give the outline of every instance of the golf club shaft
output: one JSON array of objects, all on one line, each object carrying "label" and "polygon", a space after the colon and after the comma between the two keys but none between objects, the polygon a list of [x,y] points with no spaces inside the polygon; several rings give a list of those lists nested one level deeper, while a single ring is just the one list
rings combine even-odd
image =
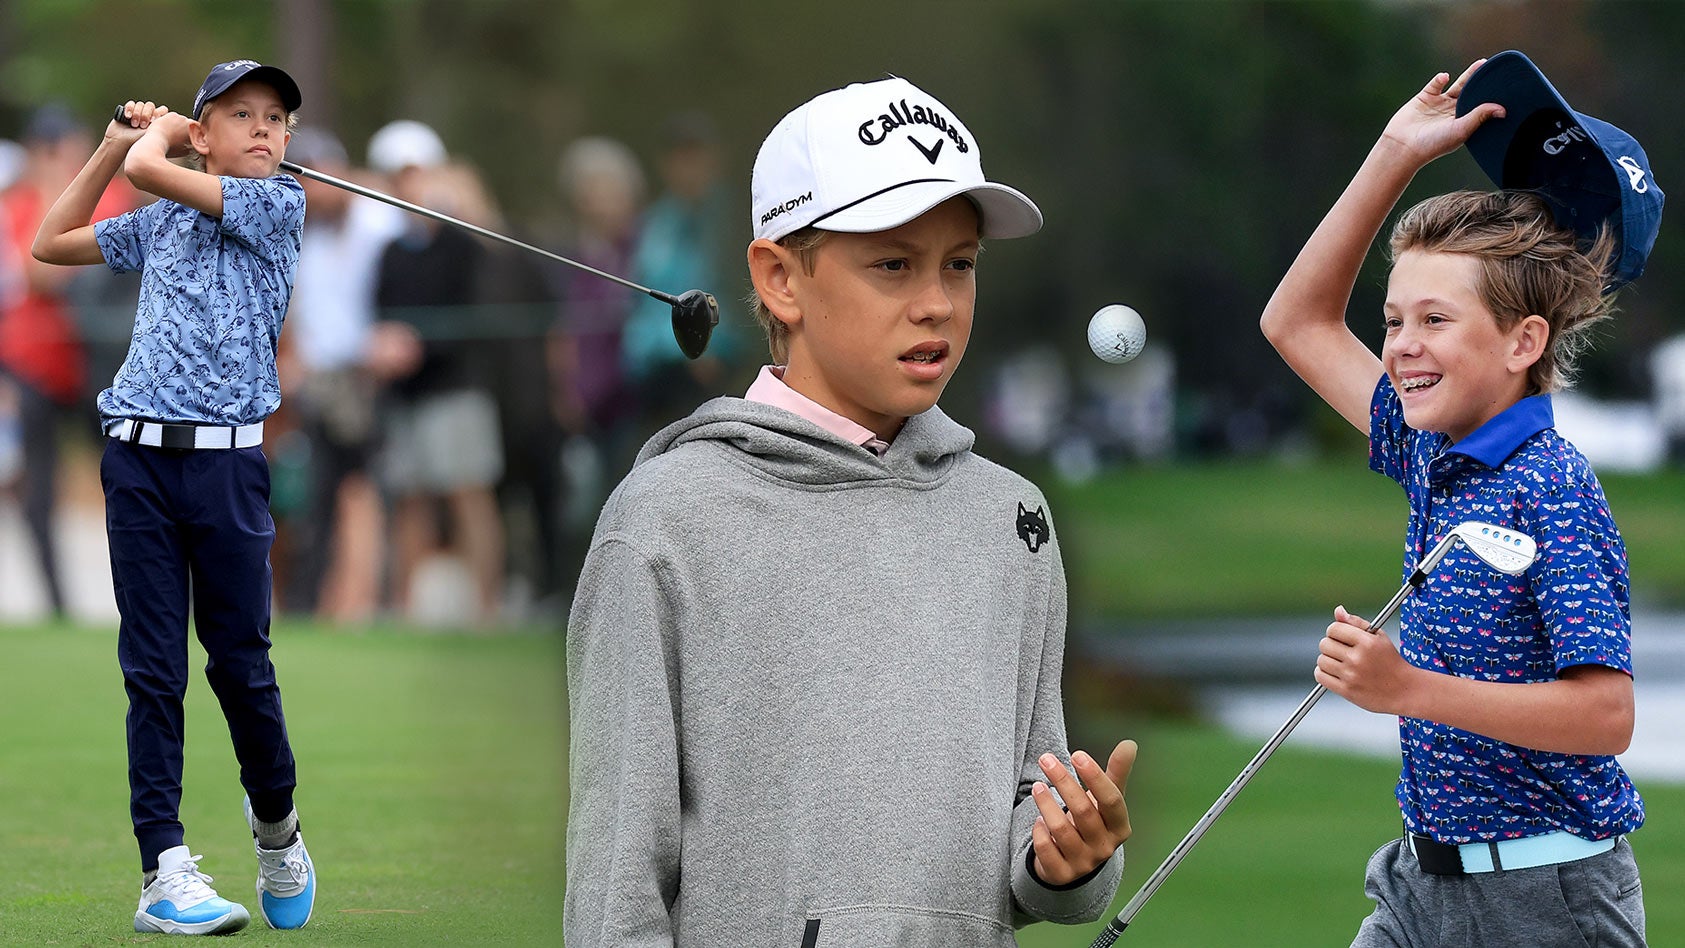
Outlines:
[{"label": "golf club shaft", "polygon": [[582,270],[640,292],[670,305],[677,305],[677,299],[672,295],[646,287],[621,277],[488,229],[349,181],[283,160],[279,166],[281,170],[325,183],[411,212],[539,255],[551,260]]},{"label": "golf club shaft", "polygon": [[[1292,732],[1326,692],[1326,688],[1319,683],[1233,781],[1092,944],[1091,948],[1109,948],[1161,885]],[[1370,624],[1370,631],[1377,635],[1411,592],[1425,581],[1428,571],[1432,570],[1457,541],[1456,533],[1450,533],[1419,562],[1408,579]]]}]

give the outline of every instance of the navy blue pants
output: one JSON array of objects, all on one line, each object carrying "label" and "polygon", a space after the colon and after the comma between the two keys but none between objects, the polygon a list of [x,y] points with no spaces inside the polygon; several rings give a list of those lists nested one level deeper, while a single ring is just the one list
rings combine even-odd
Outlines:
[{"label": "navy blue pants", "polygon": [[101,465],[115,596],[121,617],[117,649],[129,700],[127,731],[132,817],[144,872],[156,869],[158,853],[184,843],[179,815],[183,766],[184,700],[189,678],[187,638],[190,606],[198,638],[207,653],[206,677],[222,708],[240,767],[240,779],[260,820],[281,821],[291,810],[296,775],[270,650],[271,575],[269,557],[275,531],[269,508],[270,470],[260,447],[226,450],[177,450],[140,446],[108,438]]}]

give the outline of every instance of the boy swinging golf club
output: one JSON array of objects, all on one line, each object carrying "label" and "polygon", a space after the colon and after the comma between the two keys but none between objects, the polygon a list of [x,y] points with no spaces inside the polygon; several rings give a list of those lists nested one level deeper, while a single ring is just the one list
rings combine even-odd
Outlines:
[{"label": "boy swinging golf club", "polygon": [[[276,67],[238,59],[213,67],[196,96],[190,118],[151,102],[131,101],[120,107],[93,156],[45,217],[32,251],[42,261],[62,265],[104,263],[115,272],[141,271],[139,304],[127,359],[97,404],[108,439],[101,463],[114,585],[120,615],[118,653],[130,702],[127,718],[131,812],[143,870],[143,890],[133,919],[136,931],[197,935],[236,932],[250,921],[245,906],[220,897],[185,843],[180,815],[189,619],[210,659],[205,674],[221,705],[237,757],[259,868],[256,891],[262,916],[272,928],[301,929],[312,915],[317,881],[293,803],[297,775],[270,650],[271,547],[275,530],[269,507],[269,470],[261,446],[264,419],[280,405],[274,354],[295,276],[305,209],[301,187],[278,172],[302,97],[294,80]],[[97,198],[117,172],[161,200],[113,219],[89,223]],[[180,166],[170,159],[197,155],[203,171]]]}]

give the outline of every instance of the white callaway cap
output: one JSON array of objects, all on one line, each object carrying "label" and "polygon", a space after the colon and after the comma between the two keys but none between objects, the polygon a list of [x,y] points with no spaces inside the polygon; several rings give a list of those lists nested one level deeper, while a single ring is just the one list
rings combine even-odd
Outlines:
[{"label": "white callaway cap", "polygon": [[403,119],[390,122],[381,128],[371,137],[367,150],[368,162],[371,168],[384,174],[394,174],[408,167],[433,168],[446,164],[448,157],[444,143],[432,128],[418,121]]},{"label": "white callaway cap", "polygon": [[755,237],[776,240],[806,226],[837,232],[875,232],[899,227],[953,196],[965,195],[980,209],[982,237],[1006,238],[1030,235],[1042,227],[1042,213],[1028,197],[1012,188],[984,180],[977,141],[947,107],[906,80],[896,77],[853,85],[819,95],[785,116],[771,131],[757,154],[752,177],[752,223]]}]

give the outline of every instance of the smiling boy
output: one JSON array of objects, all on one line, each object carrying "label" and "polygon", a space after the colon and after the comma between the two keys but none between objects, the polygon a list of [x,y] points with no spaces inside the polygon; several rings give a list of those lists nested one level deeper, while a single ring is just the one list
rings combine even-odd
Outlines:
[{"label": "smiling boy", "polygon": [[[269,509],[269,470],[261,448],[263,421],[280,404],[274,352],[296,273],[304,214],[303,190],[292,177],[276,175],[301,98],[296,82],[278,68],[240,59],[214,67],[196,95],[191,119],[152,102],[127,101],[88,162],[43,221],[32,252],[47,264],[106,264],[115,272],[141,270],[140,298],[128,357],[97,404],[108,439],[101,465],[115,594],[121,619],[117,649],[129,699],[127,729],[132,818],[144,875],[134,930],[175,934],[218,934],[237,931],[249,922],[248,910],[219,896],[186,845],[180,817],[189,614],[209,658],[205,674],[223,709],[237,759],[259,866],[256,890],[265,921],[273,928],[302,928],[314,907],[315,877],[294,810],[295,766],[269,650],[271,579],[268,559],[275,532]],[[97,198],[119,170],[159,202],[90,226]],[[172,162],[193,155],[204,171]]]},{"label": "smiling boy", "polygon": [[1030,482],[972,453],[973,435],[935,406],[963,356],[973,328],[980,240],[1030,235],[1042,225],[1039,209],[1018,191],[984,180],[975,140],[943,104],[895,77],[825,93],[785,116],[764,141],[754,166],[749,270],[773,359],[742,398],[716,398],[654,437],[603,509],[579,584],[567,635],[572,740],[564,939],[583,945],[830,945],[1013,946],[1015,928],[1037,919],[1079,923],[1099,917],[1115,891],[1130,826],[1123,793],[1136,745],[1122,741],[1103,767],[1082,751],[1067,755],[1060,686],[1066,603],[1057,532],[1047,525],[1045,498]]},{"label": "smiling boy", "polygon": [[[1550,395],[1567,384],[1588,329],[1611,313],[1606,291],[1641,273],[1661,212],[1661,191],[1616,171],[1625,162],[1648,164],[1636,142],[1613,127],[1570,111],[1526,59],[1512,52],[1473,65],[1456,80],[1441,72],[1395,114],[1350,184],[1300,252],[1263,313],[1262,330],[1297,374],[1349,423],[1369,434],[1370,466],[1401,484],[1411,505],[1405,548],[1406,569],[1460,521],[1481,520],[1527,533],[1538,541],[1538,559],[1517,581],[1492,581],[1467,552],[1453,552],[1400,613],[1397,645],[1339,606],[1320,645],[1315,680],[1368,711],[1398,715],[1403,766],[1395,789],[1406,832],[1370,858],[1364,886],[1374,905],[1353,946],[1642,946],[1645,914],[1638,868],[1626,836],[1644,823],[1644,803],[1616,758],[1630,743],[1634,719],[1628,574],[1624,547],[1598,480],[1584,457],[1554,427]],[[1456,192],[1428,199],[1405,212],[1394,227],[1379,358],[1346,325],[1346,306],[1368,247],[1417,170],[1473,139],[1484,123],[1492,125],[1503,192]],[[1591,145],[1582,152],[1547,146],[1543,137],[1566,129]]]}]

